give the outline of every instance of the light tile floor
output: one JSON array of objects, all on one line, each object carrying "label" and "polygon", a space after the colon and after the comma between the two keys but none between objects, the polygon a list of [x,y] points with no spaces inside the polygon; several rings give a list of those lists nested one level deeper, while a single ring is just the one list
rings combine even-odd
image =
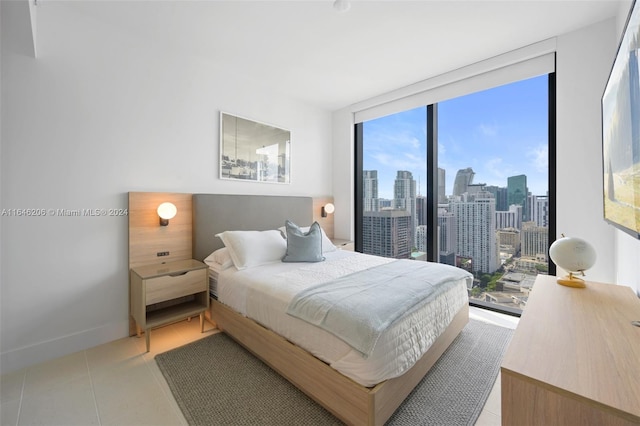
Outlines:
[{"label": "light tile floor", "polygon": [[[187,424],[154,360],[154,355],[210,335],[218,331],[209,323],[205,323],[205,332],[200,334],[198,318],[191,321],[184,321],[151,331],[151,352],[145,354],[145,340],[135,337],[125,338],[14,372],[2,375],[0,379],[0,425],[185,425]],[[499,376],[476,426],[500,425],[500,380]],[[471,308],[471,317],[515,329],[518,319],[478,309]]]}]

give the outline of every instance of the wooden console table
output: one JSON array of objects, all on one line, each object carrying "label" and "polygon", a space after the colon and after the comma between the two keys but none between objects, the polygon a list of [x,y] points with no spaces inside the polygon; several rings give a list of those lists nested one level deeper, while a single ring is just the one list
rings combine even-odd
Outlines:
[{"label": "wooden console table", "polygon": [[640,327],[632,326],[631,321],[640,319],[640,300],[630,287],[590,282],[584,290],[557,285],[555,277],[538,275],[522,316],[501,365],[502,425],[623,425],[640,424]]}]

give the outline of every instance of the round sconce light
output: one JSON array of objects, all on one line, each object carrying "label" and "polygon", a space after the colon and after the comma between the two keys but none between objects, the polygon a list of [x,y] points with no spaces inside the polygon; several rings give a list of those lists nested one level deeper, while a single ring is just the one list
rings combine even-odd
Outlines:
[{"label": "round sconce light", "polygon": [[160,219],[160,226],[166,226],[169,224],[169,220],[175,217],[177,210],[176,206],[172,203],[168,202],[163,202],[165,203],[160,204],[157,209],[157,213]]}]

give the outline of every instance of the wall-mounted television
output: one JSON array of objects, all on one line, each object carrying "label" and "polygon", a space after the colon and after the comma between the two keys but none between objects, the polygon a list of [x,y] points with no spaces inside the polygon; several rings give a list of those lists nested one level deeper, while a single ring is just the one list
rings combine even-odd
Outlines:
[{"label": "wall-mounted television", "polygon": [[602,119],[604,206],[604,217],[607,222],[640,240],[640,29],[640,5],[634,0],[629,13],[623,34],[602,98]]}]

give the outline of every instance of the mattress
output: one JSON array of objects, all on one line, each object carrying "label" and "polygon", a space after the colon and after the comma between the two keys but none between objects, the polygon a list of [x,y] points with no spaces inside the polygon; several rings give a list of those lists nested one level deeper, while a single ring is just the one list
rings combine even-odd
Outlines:
[{"label": "mattress", "polygon": [[217,272],[217,295],[219,301],[284,337],[330,365],[334,369],[364,386],[373,386],[385,380],[401,375],[414,365],[449,324],[459,309],[468,303],[466,279],[462,279],[454,286],[432,302],[423,304],[394,322],[379,338],[371,354],[367,358],[343,341],[326,331],[286,314],[289,303],[298,292],[307,287],[395,260],[348,251],[338,250],[324,254],[326,261],[316,263],[289,263],[277,262],[242,270],[233,267]]},{"label": "mattress", "polygon": [[217,288],[218,284],[218,275],[220,271],[219,268],[213,268],[210,266],[208,270],[209,287],[209,291],[210,297],[217,300],[218,298],[218,292]]}]

